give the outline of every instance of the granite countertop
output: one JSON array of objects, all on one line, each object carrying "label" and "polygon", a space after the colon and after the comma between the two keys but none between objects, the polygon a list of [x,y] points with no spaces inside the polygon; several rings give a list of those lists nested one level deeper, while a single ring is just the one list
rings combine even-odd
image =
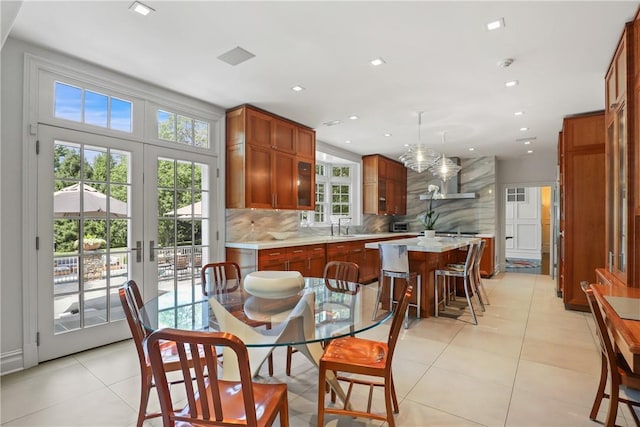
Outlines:
[{"label": "granite countertop", "polygon": [[362,240],[382,239],[392,237],[399,237],[411,235],[417,235],[417,233],[375,233],[371,234],[359,234],[344,236],[314,236],[294,237],[282,240],[271,240],[249,241],[235,242],[227,241],[224,246],[228,248],[251,249],[257,250],[266,249],[281,248],[285,247],[296,246],[320,244],[331,243],[346,242]]},{"label": "granite countertop", "polygon": [[[384,243],[403,244],[407,245],[408,251],[425,252],[435,252],[440,253],[467,246],[473,242],[479,241],[480,237],[451,237],[415,238],[407,238]],[[377,249],[380,242],[371,242],[365,244],[365,248],[372,249]]]}]

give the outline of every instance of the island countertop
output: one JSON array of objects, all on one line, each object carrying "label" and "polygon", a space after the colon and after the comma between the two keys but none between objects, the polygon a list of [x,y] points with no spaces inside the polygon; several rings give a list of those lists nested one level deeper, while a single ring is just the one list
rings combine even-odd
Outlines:
[{"label": "island countertop", "polygon": [[280,248],[286,247],[332,243],[345,242],[362,240],[383,239],[414,235],[418,233],[372,233],[370,234],[362,234],[335,236],[302,236],[294,237],[282,240],[273,240],[239,241],[238,242],[228,241],[225,244],[225,248],[250,249],[256,250]]},{"label": "island countertop", "polygon": [[378,249],[379,243],[405,244],[409,251],[424,252],[432,252],[441,253],[467,246],[471,243],[479,241],[480,237],[436,237],[432,238],[416,237],[411,238],[397,239],[392,241],[374,242],[369,242],[365,244],[365,248],[370,249]]}]

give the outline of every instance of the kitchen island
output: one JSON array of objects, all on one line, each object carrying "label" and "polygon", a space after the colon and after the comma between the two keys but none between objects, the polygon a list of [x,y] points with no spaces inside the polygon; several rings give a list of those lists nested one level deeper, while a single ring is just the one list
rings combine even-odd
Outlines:
[{"label": "kitchen island", "polygon": [[[435,312],[435,305],[434,290],[435,282],[434,271],[451,263],[464,263],[468,245],[481,239],[477,237],[436,237],[434,238],[412,238],[398,239],[391,242],[386,241],[366,242],[365,249],[378,249],[379,245],[384,243],[405,244],[409,252],[409,258],[410,270],[421,275],[421,288],[420,317],[432,317]],[[389,308],[389,285],[387,280],[383,284],[382,303],[384,308]],[[394,298],[399,299],[399,294]],[[410,306],[410,310],[416,310]]]}]

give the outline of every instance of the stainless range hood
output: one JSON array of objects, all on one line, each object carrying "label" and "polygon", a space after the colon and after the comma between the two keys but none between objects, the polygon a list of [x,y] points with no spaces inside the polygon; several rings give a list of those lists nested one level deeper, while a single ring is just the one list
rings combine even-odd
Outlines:
[{"label": "stainless range hood", "polygon": [[[435,200],[466,199],[473,199],[477,198],[477,193],[460,193],[459,174],[442,183],[440,194],[436,195]],[[432,196],[429,192],[429,194],[423,194],[419,195],[419,200],[430,200]],[[460,163],[459,158],[452,158],[450,159],[458,164]]]}]

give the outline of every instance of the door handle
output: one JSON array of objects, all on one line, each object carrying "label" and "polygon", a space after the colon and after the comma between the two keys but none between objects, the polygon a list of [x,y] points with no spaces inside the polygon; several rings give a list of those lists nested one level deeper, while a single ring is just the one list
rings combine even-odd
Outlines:
[{"label": "door handle", "polygon": [[142,241],[136,241],[136,247],[130,249],[133,251],[136,251],[136,262],[138,263],[142,262],[142,255],[143,257],[142,251],[143,253]]},{"label": "door handle", "polygon": [[158,249],[162,249],[159,247],[155,247],[155,242],[154,240],[150,240],[149,243],[149,260],[150,262],[154,262],[156,260],[155,251]]}]

